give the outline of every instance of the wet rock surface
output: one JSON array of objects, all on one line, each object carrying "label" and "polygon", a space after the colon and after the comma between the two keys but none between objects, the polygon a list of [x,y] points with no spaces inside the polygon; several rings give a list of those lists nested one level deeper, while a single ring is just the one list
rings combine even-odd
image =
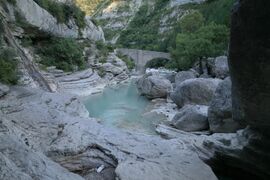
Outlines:
[{"label": "wet rock surface", "polygon": [[[1,153],[6,152],[10,154],[17,154],[17,159],[27,162],[29,168],[25,169],[23,163],[19,164],[13,165],[11,169],[19,169],[16,172],[24,174],[27,177],[40,177],[48,175],[49,179],[55,179],[63,177],[68,177],[66,179],[97,178],[114,177],[114,175],[120,179],[156,179],[160,180],[165,178],[172,179],[217,179],[210,168],[200,160],[196,154],[187,146],[183,145],[184,139],[174,140],[164,140],[158,137],[137,134],[103,127],[93,119],[88,117],[88,113],[78,99],[74,96],[55,93],[48,93],[38,90],[28,89],[16,87],[1,101],[1,132],[0,130],[1,139],[6,145],[1,147]],[[9,133],[14,137],[15,141],[19,141],[23,148],[19,148],[17,143],[9,143],[9,140],[4,141]],[[1,161],[8,161],[12,164],[17,163],[10,155],[5,154]],[[32,151],[39,154],[39,156],[31,156]],[[25,153],[21,154],[17,152],[22,150],[27,149]],[[8,179],[1,171],[0,176],[5,177],[1,179]],[[40,161],[45,162],[46,166],[44,164],[34,163]],[[7,164],[0,168],[8,168]]]}]

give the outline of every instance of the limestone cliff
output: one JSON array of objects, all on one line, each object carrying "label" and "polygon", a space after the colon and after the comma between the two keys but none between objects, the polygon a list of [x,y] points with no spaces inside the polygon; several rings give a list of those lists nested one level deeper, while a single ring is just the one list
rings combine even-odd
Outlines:
[{"label": "limestone cliff", "polygon": [[7,14],[11,17],[12,20],[16,20],[17,13],[28,23],[33,26],[38,28],[41,30],[49,33],[56,36],[76,38],[84,38],[92,40],[104,40],[103,30],[99,27],[96,27],[90,19],[89,17],[85,17],[85,27],[81,28],[76,24],[74,18],[69,19],[67,23],[59,23],[57,19],[45,9],[40,6],[33,0],[17,0],[14,5],[7,3],[8,10]]},{"label": "limestone cliff", "polygon": [[120,0],[116,1],[109,1],[108,3],[104,3],[93,15],[93,19],[98,22],[99,25],[101,25],[105,33],[106,40],[110,41],[112,43],[116,43],[123,30],[128,29],[130,24],[136,16],[142,16],[142,18],[146,18],[146,16],[152,13],[157,17],[153,17],[153,21],[157,24],[158,34],[161,36],[165,36],[172,31],[175,25],[181,17],[187,11],[180,7],[182,5],[190,3],[200,3],[206,0],[170,0],[166,1],[154,0],[149,0],[145,1],[139,0],[131,0],[125,1]]}]

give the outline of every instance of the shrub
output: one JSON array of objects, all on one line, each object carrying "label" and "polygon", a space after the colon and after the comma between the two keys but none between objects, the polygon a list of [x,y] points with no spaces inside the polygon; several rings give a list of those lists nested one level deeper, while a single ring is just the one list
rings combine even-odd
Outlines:
[{"label": "shrub", "polygon": [[127,56],[120,53],[118,53],[117,56],[126,63],[127,66],[129,70],[131,70],[135,68],[135,63],[132,59]]},{"label": "shrub", "polygon": [[155,58],[157,59],[153,59],[147,62],[146,67],[149,68],[154,68],[165,67],[169,60],[167,59],[159,58]]},{"label": "shrub", "polygon": [[112,52],[113,52],[114,48],[112,45],[103,43],[102,41],[97,41],[96,43],[96,47],[99,51],[99,57],[101,61],[99,62],[106,62],[106,59],[109,53]]},{"label": "shrub", "polygon": [[204,23],[204,18],[202,14],[198,11],[191,11],[191,12],[183,17],[182,18],[180,21],[180,27],[182,32],[185,33],[190,33],[194,32],[200,28]]},{"label": "shrub", "polygon": [[15,59],[14,61],[15,56],[15,52],[11,49],[7,48],[5,49],[0,49],[0,82],[7,84],[16,84],[18,80],[17,71],[17,63]]},{"label": "shrub", "polygon": [[54,37],[41,45],[38,49],[38,52],[41,56],[41,63],[47,66],[56,66],[56,67],[65,71],[71,71],[76,70],[76,68],[80,69],[84,69],[86,64],[86,63],[83,57],[83,49],[74,39],[68,38],[58,38]]}]

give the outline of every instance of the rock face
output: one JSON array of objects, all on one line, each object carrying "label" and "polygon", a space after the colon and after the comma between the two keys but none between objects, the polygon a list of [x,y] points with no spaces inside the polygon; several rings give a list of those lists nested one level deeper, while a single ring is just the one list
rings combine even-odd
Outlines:
[{"label": "rock face", "polygon": [[198,131],[205,130],[209,128],[209,126],[207,118],[208,106],[190,105],[186,105],[181,109],[179,113],[176,114],[172,120],[172,125],[178,129],[185,131]]},{"label": "rock face", "polygon": [[206,1],[204,0],[171,0],[170,2],[172,7],[173,6],[180,5],[190,3],[200,3]]},{"label": "rock face", "polygon": [[56,91],[63,93],[67,93],[74,94],[80,96],[86,96],[94,93],[101,92],[102,90],[106,85],[106,84],[102,78],[95,72],[91,69],[85,69],[87,70],[79,71],[71,74],[65,75],[67,74],[62,74],[60,70],[59,74],[58,72],[54,72],[53,74],[58,87]]},{"label": "rock face", "polygon": [[222,79],[224,79],[229,76],[229,73],[228,60],[226,56],[221,56],[219,57],[218,57],[214,59],[212,64],[210,66],[211,72],[211,76]]},{"label": "rock face", "polygon": [[232,117],[232,110],[231,89],[231,82],[230,78],[226,78],[223,82],[220,83],[216,90],[213,98],[210,105],[208,113],[208,118],[210,126],[210,130],[213,132],[217,133],[226,132],[235,132],[240,128],[238,123],[233,120]]},{"label": "rock face", "polygon": [[180,139],[174,140],[164,140],[159,137],[141,135],[114,129],[107,128],[97,123],[95,119],[89,118],[87,113],[84,107],[76,97],[65,94],[51,93],[47,93],[39,90],[27,89],[17,87],[10,92],[5,99],[1,99],[0,108],[0,119],[3,121],[0,124],[0,160],[1,166],[0,177],[4,180],[18,176],[22,179],[29,179],[33,178],[40,179],[101,179],[107,177],[110,179],[135,180],[140,179],[154,179],[158,180],[171,179],[217,180],[211,169],[199,159],[196,153],[191,150],[190,146],[183,145],[184,140]]},{"label": "rock face", "polygon": [[193,79],[197,77],[195,72],[191,71],[180,71],[182,72],[178,72],[175,77],[175,81],[176,85],[177,85],[188,79]]},{"label": "rock face", "polygon": [[[247,123],[255,128],[264,129],[269,133],[270,123],[269,119],[270,117],[270,113],[269,109],[270,105],[270,82],[266,77],[270,77],[270,65],[269,61],[270,55],[267,49],[270,43],[269,41],[270,35],[269,28],[270,23],[268,20],[270,17],[266,9],[270,7],[270,2],[266,1],[254,2],[250,0],[245,0],[239,2],[234,12],[232,22],[230,50],[229,61],[232,79],[233,113],[233,118],[243,124]],[[250,24],[247,22],[253,22]],[[254,6],[255,8],[250,8]],[[251,27],[253,28],[246,28]]]},{"label": "rock face", "polygon": [[159,98],[166,98],[169,92],[171,91],[172,87],[171,82],[168,80],[160,76],[157,76],[151,74],[151,73],[145,75],[139,79],[138,79],[137,83],[137,87],[140,93],[150,99]]},{"label": "rock face", "polygon": [[113,33],[113,36],[106,37],[107,42],[109,39],[111,43],[116,43],[116,42],[119,37],[121,31],[127,27],[132,19],[138,11],[142,3],[142,0],[134,0],[126,1],[120,0],[122,1],[112,1],[103,5],[102,7],[98,9],[93,18],[94,18],[99,21],[105,22],[107,23],[102,23],[102,28],[105,32],[107,31]]},{"label": "rock face", "polygon": [[[244,130],[241,134],[237,133],[237,136],[228,140],[220,138],[220,143],[213,146],[213,142],[204,142],[204,146],[208,148],[203,152],[214,152],[214,156],[210,159],[218,166],[221,173],[224,169],[224,164],[233,175],[238,175],[238,179],[270,179],[270,160],[269,156],[270,146],[269,142],[270,132],[270,113],[269,109],[270,105],[270,82],[268,78],[270,75],[270,56],[269,52],[270,42],[270,16],[269,11],[270,5],[270,1],[239,0],[235,5],[233,11],[231,27],[231,35],[229,55],[229,64],[232,83],[232,116],[234,120],[244,126],[248,124],[250,128]],[[207,156],[207,153],[202,156]]]},{"label": "rock face", "polygon": [[78,175],[72,173],[62,167],[58,164],[54,162],[43,154],[35,152],[28,147],[25,142],[21,141],[15,136],[9,132],[2,133],[3,129],[4,130],[8,131],[8,128],[0,127],[1,132],[0,135],[0,141],[1,145],[0,150],[0,164],[1,168],[0,175],[0,179],[5,180],[17,179],[24,180],[39,179],[58,180],[62,179],[73,180],[83,180],[83,178]]},{"label": "rock face", "polygon": [[199,78],[195,79],[192,79],[186,80],[176,87],[176,88],[171,94],[171,99],[180,107],[182,107],[187,104],[188,104],[209,105],[211,101],[215,91],[218,85],[221,81],[222,80],[214,79],[210,79]]},{"label": "rock face", "polygon": [[9,87],[5,85],[0,83],[0,98],[6,95],[9,91]]},{"label": "rock face", "polygon": [[[27,22],[33,26],[37,27],[41,30],[45,32],[50,33],[56,36],[65,37],[76,38],[80,37],[80,31],[74,20],[69,20],[68,24],[58,23],[56,18],[52,16],[49,12],[42,8],[32,0],[17,0],[16,3],[16,7]],[[87,38],[93,40],[100,40],[104,41],[104,37],[103,32],[100,28],[98,28],[91,22],[89,18],[86,18],[86,26],[85,28],[81,30],[81,33],[83,38]]]}]

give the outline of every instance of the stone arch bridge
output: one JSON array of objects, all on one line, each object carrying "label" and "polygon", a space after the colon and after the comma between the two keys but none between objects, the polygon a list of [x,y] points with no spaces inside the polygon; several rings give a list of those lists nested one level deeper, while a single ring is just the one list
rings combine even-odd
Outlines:
[{"label": "stone arch bridge", "polygon": [[159,52],[155,51],[151,51],[135,49],[131,49],[119,48],[121,49],[116,49],[116,52],[129,57],[134,60],[136,67],[136,71],[140,73],[145,73],[146,66],[145,68],[145,66],[150,60],[158,58],[162,58],[166,59],[171,60],[171,58],[170,53]]}]

